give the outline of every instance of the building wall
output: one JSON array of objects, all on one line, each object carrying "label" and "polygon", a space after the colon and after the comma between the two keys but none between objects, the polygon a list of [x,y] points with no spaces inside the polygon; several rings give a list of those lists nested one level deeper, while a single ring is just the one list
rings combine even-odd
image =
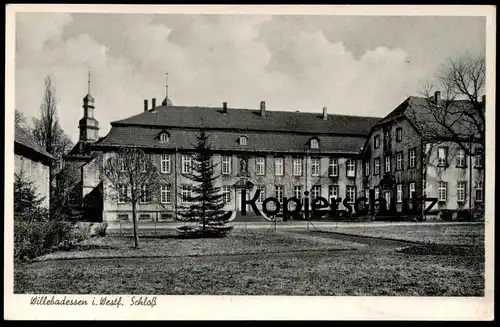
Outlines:
[{"label": "building wall", "polygon": [[15,174],[23,174],[27,178],[33,182],[37,192],[40,197],[44,198],[42,205],[47,208],[49,207],[50,183],[50,167],[40,162],[19,154],[15,154]]}]

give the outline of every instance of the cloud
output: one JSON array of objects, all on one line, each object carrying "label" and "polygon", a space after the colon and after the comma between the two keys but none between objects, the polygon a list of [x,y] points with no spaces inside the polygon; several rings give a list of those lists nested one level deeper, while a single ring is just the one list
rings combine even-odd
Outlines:
[{"label": "cloud", "polygon": [[[385,115],[411,94],[417,94],[422,82],[429,77],[436,64],[418,65],[409,60],[415,54],[404,47],[380,45],[354,53],[349,46],[353,41],[353,35],[332,38],[327,19],[323,17],[318,20],[295,18],[285,20],[272,16],[218,15],[162,15],[146,16],[142,15],[52,14],[18,14],[17,20],[16,85],[16,107],[30,116],[36,116],[43,90],[43,78],[47,75],[53,76],[59,100],[59,113],[62,126],[76,142],[78,135],[77,123],[83,114],[82,99],[87,92],[87,69],[92,68],[92,81],[91,92],[96,100],[96,118],[100,123],[102,137],[109,131],[111,121],[121,119],[143,111],[143,99],[157,98],[157,103],[161,102],[165,94],[164,73],[169,72],[169,95],[175,105],[219,106],[226,100],[230,107],[258,108],[260,101],[265,100],[269,109],[294,110],[320,112],[323,106],[328,107],[330,113],[378,116]],[[430,49],[432,45],[421,45]]]}]

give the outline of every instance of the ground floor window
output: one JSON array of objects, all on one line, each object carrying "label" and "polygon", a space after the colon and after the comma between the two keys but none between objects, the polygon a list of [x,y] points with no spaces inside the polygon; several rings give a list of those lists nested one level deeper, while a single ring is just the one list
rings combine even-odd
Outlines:
[{"label": "ground floor window", "polygon": [[320,185],[316,185],[312,187],[311,192],[311,199],[313,200],[321,196],[321,187]]},{"label": "ground floor window", "polygon": [[231,200],[231,186],[230,186],[224,185],[226,186],[222,186],[223,202],[225,203],[229,203]]},{"label": "ground floor window", "polygon": [[460,202],[465,202],[466,194],[466,182],[460,181],[462,182],[457,182],[457,201]]},{"label": "ground floor window", "polygon": [[346,198],[348,199],[348,203],[353,203],[355,202],[356,192],[356,187],[351,185],[347,185],[349,186],[346,186]]},{"label": "ground floor window", "polygon": [[146,220],[151,220],[151,216],[152,215],[143,213],[139,215],[139,220],[143,221]]},{"label": "ground floor window", "polygon": [[265,197],[265,186],[261,185],[258,185],[257,188],[257,190],[260,190],[259,196],[256,201],[258,203],[262,203],[264,201]]},{"label": "ground floor window", "polygon": [[276,185],[276,198],[277,198],[279,203],[283,203],[283,197],[284,191],[284,187],[280,185]]},{"label": "ground floor window", "polygon": [[483,190],[483,183],[484,182],[480,181],[478,182],[477,182],[475,190],[475,201],[480,202],[484,201],[483,200],[484,195]]},{"label": "ground floor window", "polygon": [[129,215],[127,214],[118,214],[117,217],[118,220],[121,221],[128,221],[129,219]]},{"label": "ground floor window", "polygon": [[445,202],[446,202],[447,198],[447,182],[439,182],[438,185],[438,201]]},{"label": "ground floor window", "polygon": [[330,185],[329,188],[329,200],[333,199],[337,199],[339,196],[339,186],[337,185]]},{"label": "ground floor window", "polygon": [[403,199],[403,186],[402,184],[398,184],[397,187],[397,203],[402,203]]},{"label": "ground floor window", "polygon": [[186,203],[189,202],[191,195],[191,189],[189,185],[182,185],[181,196],[181,198],[182,202]]}]

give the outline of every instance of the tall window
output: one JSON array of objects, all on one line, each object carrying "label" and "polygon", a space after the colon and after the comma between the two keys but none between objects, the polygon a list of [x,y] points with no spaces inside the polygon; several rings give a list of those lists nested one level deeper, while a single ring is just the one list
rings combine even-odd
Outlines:
[{"label": "tall window", "polygon": [[222,156],[222,174],[227,175],[231,174],[231,157],[229,156]]},{"label": "tall window", "polygon": [[415,168],[415,162],[416,154],[416,150],[414,149],[410,149],[409,152],[409,167],[411,168]]},{"label": "tall window", "polygon": [[379,175],[380,173],[380,158],[375,158],[374,161],[374,175]]},{"label": "tall window", "polygon": [[369,188],[365,188],[365,192],[364,192],[365,194],[364,195],[367,200],[366,201],[368,204],[370,200],[370,190]]},{"label": "tall window", "polygon": [[265,157],[257,157],[256,160],[256,175],[265,175]]},{"label": "tall window", "polygon": [[329,200],[333,198],[336,199],[339,197],[339,186],[337,185],[329,185]]},{"label": "tall window", "polygon": [[162,154],[160,160],[160,167],[161,173],[170,173],[171,171],[171,155],[167,154]]},{"label": "tall window", "polygon": [[397,128],[396,131],[396,140],[397,142],[401,142],[402,140],[402,128]]},{"label": "tall window", "polygon": [[438,148],[438,166],[439,166],[443,167],[447,165],[447,148],[443,147],[439,147],[441,148]]},{"label": "tall window", "polygon": [[348,199],[348,203],[354,203],[355,201],[355,199],[356,187],[351,185],[347,185],[346,188],[346,198]]},{"label": "tall window", "polygon": [[412,197],[414,192],[415,192],[415,186],[416,186],[415,182],[411,182],[410,184],[409,182],[409,197]]},{"label": "tall window", "polygon": [[336,158],[330,158],[329,161],[329,176],[335,177],[338,176],[338,159]]},{"label": "tall window", "polygon": [[459,149],[458,151],[457,149],[456,160],[456,166],[459,167],[465,167],[465,151],[461,149]]},{"label": "tall window", "polygon": [[320,174],[320,159],[318,158],[312,158],[311,161],[311,175],[314,176],[319,176]]},{"label": "tall window", "polygon": [[319,185],[314,185],[311,190],[311,200],[313,200],[321,196],[321,186]]},{"label": "tall window", "polygon": [[293,196],[298,199],[300,200],[302,197],[302,186],[294,186],[294,192]]},{"label": "tall window", "polygon": [[318,149],[319,147],[319,143],[317,139],[311,139],[310,144],[311,149]]},{"label": "tall window", "polygon": [[191,173],[192,165],[192,157],[189,155],[182,155],[181,162],[182,160],[182,173],[185,174],[189,174]]},{"label": "tall window", "polygon": [[371,162],[367,161],[365,163],[365,176],[369,176],[370,174],[370,163]]},{"label": "tall window", "polygon": [[380,135],[375,135],[374,138],[374,148],[376,149],[380,147]]},{"label": "tall window", "polygon": [[191,195],[191,189],[190,185],[182,185],[181,196],[181,201],[185,203],[189,202],[189,199]]},{"label": "tall window", "polygon": [[374,189],[374,193],[375,199],[378,199],[380,196],[380,191],[379,187],[375,187]]},{"label": "tall window", "polygon": [[396,170],[402,170],[403,164],[403,154],[402,152],[398,152],[396,155]]},{"label": "tall window", "polygon": [[402,203],[403,199],[403,185],[401,184],[397,184],[397,203]]},{"label": "tall window", "polygon": [[225,185],[223,186],[222,187],[222,194],[223,202],[225,203],[229,203],[231,200],[231,186]]},{"label": "tall window", "polygon": [[258,203],[262,203],[264,201],[265,197],[265,186],[263,185],[258,185],[256,188],[256,190],[260,190],[259,196],[257,200],[255,201]]},{"label": "tall window", "polygon": [[148,203],[150,199],[149,198],[149,194],[147,184],[142,184],[140,188],[140,195],[139,202],[142,203]]},{"label": "tall window", "polygon": [[347,177],[355,177],[355,160],[351,159],[348,159],[346,165],[347,170],[346,171]]},{"label": "tall window", "polygon": [[293,161],[293,175],[296,176],[301,176],[302,174],[302,159],[300,158],[294,158]]},{"label": "tall window", "polygon": [[438,182],[438,201],[445,202],[446,202],[447,198],[447,183],[445,182]]},{"label": "tall window", "polygon": [[123,203],[127,202],[128,198],[128,185],[124,184],[120,184],[118,187],[118,191],[119,195],[118,200],[119,203]]},{"label": "tall window", "polygon": [[165,142],[169,142],[169,135],[166,133],[162,133],[160,136],[160,142],[164,143]]},{"label": "tall window", "polygon": [[119,169],[121,172],[125,172],[126,171],[126,167],[124,158],[118,158],[118,161]]},{"label": "tall window", "polygon": [[276,185],[276,193],[275,195],[279,202],[279,203],[283,203],[283,201],[284,187],[281,185]]},{"label": "tall window", "polygon": [[161,203],[171,203],[171,185],[169,184],[163,184],[165,185],[161,185],[160,196]]},{"label": "tall window", "polygon": [[482,155],[480,154],[475,156],[475,167],[478,168],[482,168],[483,166],[483,162]]},{"label": "tall window", "polygon": [[460,202],[465,202],[466,194],[466,182],[462,181],[458,181],[460,182],[457,182],[457,201]]},{"label": "tall window", "polygon": [[275,158],[275,175],[278,176],[282,176],[284,172],[283,162],[284,162],[283,158]]},{"label": "tall window", "polygon": [[483,183],[482,181],[478,181],[476,184],[475,193],[475,201],[480,202],[482,202],[484,198],[483,187]]},{"label": "tall window", "polygon": [[390,156],[386,156],[385,159],[385,172],[391,172],[391,160]]}]

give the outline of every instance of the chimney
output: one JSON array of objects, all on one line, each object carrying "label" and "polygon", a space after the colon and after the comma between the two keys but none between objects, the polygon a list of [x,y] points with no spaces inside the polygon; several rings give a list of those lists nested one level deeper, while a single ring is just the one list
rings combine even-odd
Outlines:
[{"label": "chimney", "polygon": [[265,117],[265,113],[266,105],[265,101],[261,101],[260,106],[261,117]]},{"label": "chimney", "polygon": [[146,98],[144,101],[144,111],[146,112],[148,109],[148,101]]},{"label": "chimney", "polygon": [[327,107],[323,107],[323,120],[327,120],[328,116],[327,111]]},{"label": "chimney", "polygon": [[440,91],[436,91],[434,95],[434,101],[436,104],[440,104],[439,103],[441,99],[441,93]]},{"label": "chimney", "polygon": [[156,108],[156,98],[152,98],[152,109]]},{"label": "chimney", "polygon": [[225,116],[227,113],[227,102],[223,102],[222,114],[223,113]]}]

